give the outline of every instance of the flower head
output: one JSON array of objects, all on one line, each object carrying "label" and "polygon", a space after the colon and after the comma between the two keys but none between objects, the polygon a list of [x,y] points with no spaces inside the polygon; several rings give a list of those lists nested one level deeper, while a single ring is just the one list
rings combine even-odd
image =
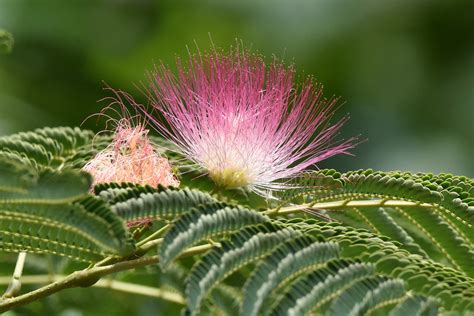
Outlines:
[{"label": "flower head", "polygon": [[354,139],[333,143],[333,138],[347,119],[346,117],[333,124],[329,122],[333,116],[338,100],[334,98],[326,99],[322,97],[322,87],[309,77],[299,85],[294,84],[295,70],[275,60],[267,65],[261,57],[239,48],[227,54],[215,50],[206,55],[199,54],[191,56],[186,67],[178,58],[176,75],[167,67],[161,64],[148,74],[150,86],[147,91],[153,111],[144,111],[148,119],[155,124],[159,132],[174,142],[184,155],[205,169],[216,184],[227,188],[247,187],[259,193],[286,188],[285,180],[297,175],[307,168],[329,157],[343,153],[354,146]]},{"label": "flower head", "polygon": [[160,184],[164,186],[178,186],[179,182],[174,175],[168,160],[160,155],[151,143],[148,136],[148,130],[144,129],[143,124],[132,125],[132,119],[123,116],[120,120],[115,121],[116,125],[112,142],[107,148],[101,151],[90,161],[82,168],[93,175],[95,184],[99,183],[114,182],[129,182],[156,187]]}]

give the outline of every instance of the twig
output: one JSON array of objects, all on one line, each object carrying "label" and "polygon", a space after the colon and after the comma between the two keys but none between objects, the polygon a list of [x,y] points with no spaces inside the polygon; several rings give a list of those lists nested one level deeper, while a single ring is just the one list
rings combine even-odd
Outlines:
[{"label": "twig", "polygon": [[146,238],[142,240],[137,243],[137,247],[139,247],[145,244],[149,241],[155,239],[160,236],[169,228],[169,224],[167,224],[165,225],[153,233],[151,234]]},{"label": "twig", "polygon": [[[106,266],[96,266],[89,269],[74,272],[63,279],[59,280],[33,291],[14,298],[4,298],[0,300],[0,313],[8,310],[14,307],[24,305],[38,299],[46,297],[64,289],[75,287],[90,287],[97,283],[101,277],[114,273],[122,271],[158,263],[159,261],[159,256],[155,255],[131,260],[123,261]],[[206,244],[190,248],[182,253],[180,257],[184,257],[191,256],[202,253],[214,247],[210,244]]]},{"label": "twig", "polygon": [[303,211],[309,208],[316,209],[335,209],[347,207],[375,207],[379,206],[394,207],[418,207],[431,208],[434,206],[429,203],[423,203],[400,200],[376,199],[372,199],[368,200],[346,200],[326,202],[315,202],[304,204],[292,206],[275,208],[264,212],[264,214],[271,216],[288,214]]},{"label": "twig", "polygon": [[6,291],[3,295],[2,298],[10,298],[15,296],[20,293],[21,287],[21,281],[20,279],[22,275],[27,253],[25,252],[20,252],[17,260],[12,278]]}]

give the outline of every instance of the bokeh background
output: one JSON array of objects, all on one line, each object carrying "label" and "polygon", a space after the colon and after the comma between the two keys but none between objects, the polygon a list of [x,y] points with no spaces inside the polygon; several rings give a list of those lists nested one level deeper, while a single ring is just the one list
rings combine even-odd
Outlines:
[{"label": "bokeh background", "polygon": [[[358,133],[368,140],[354,151],[355,157],[339,157],[324,163],[322,167],[335,167],[342,170],[371,167],[375,169],[447,172],[474,176],[473,150],[474,140],[474,4],[473,0],[461,1],[354,1],[350,0],[322,1],[300,0],[178,1],[124,0],[91,1],[83,0],[0,0],[0,27],[9,30],[15,36],[15,47],[10,55],[0,55],[0,135],[47,125],[79,125],[89,115],[98,111],[102,105],[96,102],[109,94],[103,90],[103,81],[115,88],[123,89],[139,96],[133,85],[144,78],[144,72],[160,60],[172,64],[176,55],[186,56],[186,45],[193,47],[195,41],[202,50],[210,47],[209,33],[217,46],[228,47],[238,38],[266,56],[275,55],[296,66],[301,73],[312,74],[326,86],[326,95],[340,95],[345,102],[342,112],[350,112],[352,118],[343,131],[345,138]],[[85,123],[85,127],[99,130],[104,127],[92,120]]]},{"label": "bokeh background", "polygon": [[[233,44],[237,38],[267,56],[275,55],[296,66],[301,73],[312,74],[325,85],[326,96],[339,95],[346,101],[341,113],[351,112],[351,119],[342,132],[344,137],[360,134],[368,140],[354,150],[355,157],[336,157],[320,165],[344,170],[363,168],[398,170],[445,172],[474,176],[474,1],[426,1],[282,0],[195,1],[109,0],[104,1],[70,0],[0,0],[0,29],[6,29],[14,35],[15,46],[11,54],[0,55],[0,135],[47,126],[80,125],[87,116],[100,110],[98,100],[109,95],[103,88],[105,83],[139,96],[133,84],[143,80],[145,71],[159,60],[172,64],[176,55],[185,57],[188,46],[198,45],[203,50],[210,47],[209,33],[216,45],[225,48]],[[153,315],[166,313],[158,300],[95,289],[87,290],[73,289],[16,311],[14,315],[36,314],[63,315]],[[96,130],[104,128],[94,120],[89,120],[82,126]],[[147,280],[152,284],[158,280]]]}]

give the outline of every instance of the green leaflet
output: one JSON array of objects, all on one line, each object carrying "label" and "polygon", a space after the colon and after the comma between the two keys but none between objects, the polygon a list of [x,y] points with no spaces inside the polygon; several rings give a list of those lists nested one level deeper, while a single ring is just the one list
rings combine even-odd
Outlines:
[{"label": "green leaflet", "polygon": [[265,222],[269,221],[269,218],[254,211],[249,210],[239,206],[233,206],[220,203],[201,205],[177,219],[171,228],[166,234],[160,248],[160,264],[163,269],[185,249],[203,240],[225,233],[230,233],[246,226]]},{"label": "green leaflet", "polygon": [[20,140],[16,139],[10,139],[0,138],[0,148],[4,151],[10,153],[15,153],[22,157],[26,157],[34,164],[50,166],[53,157],[52,153],[48,152],[43,146],[25,141]]},{"label": "green leaflet", "polygon": [[[409,253],[384,237],[380,238],[376,235],[363,230],[341,226],[336,223],[323,223],[313,220],[305,221],[294,219],[275,224],[267,223],[254,226],[248,226],[231,236],[229,241],[223,241],[220,246],[210,251],[193,268],[187,280],[186,292],[188,301],[187,313],[197,314],[203,301],[214,287],[220,284],[226,277],[250,263],[255,262],[258,266],[243,289],[242,315],[252,315],[258,312],[259,306],[268,299],[270,303],[279,295],[274,291],[283,284],[289,283],[289,290],[268,312],[284,315],[288,312],[298,316],[300,312],[316,309],[328,310],[335,315],[341,315],[345,312],[356,315],[381,309],[385,312],[395,308],[404,301],[407,289],[440,298],[446,310],[462,311],[471,310],[473,281],[455,270],[450,270],[438,264]],[[333,256],[326,257],[321,250],[312,253],[296,250],[295,240],[308,242],[299,245],[301,250],[307,249],[303,246],[330,245],[332,243],[312,243],[316,240],[306,237],[307,234],[315,235],[320,240],[325,239],[341,246],[343,250],[342,255],[345,259],[337,259]],[[307,272],[310,267],[318,269],[313,273],[300,275],[299,271]],[[286,226],[292,234],[288,236],[288,231],[281,235]],[[362,263],[353,263],[353,259],[360,260]],[[323,263],[319,269],[317,262]]]},{"label": "green leaflet", "polygon": [[[384,172],[368,170],[355,171],[339,174],[331,169],[308,173],[292,183],[304,187],[291,189],[283,195],[287,200],[310,205],[332,201],[342,201],[334,209],[329,206],[329,216],[346,224],[371,230],[378,234],[385,235],[404,244],[404,248],[413,253],[420,254],[458,269],[473,277],[474,245],[474,192],[473,179],[447,174],[438,175],[419,173],[414,174],[406,172]],[[357,204],[358,200],[366,202]],[[388,205],[383,204],[388,200]],[[379,206],[384,206],[383,210]]]},{"label": "green leaflet", "polygon": [[46,128],[36,129],[34,132],[44,137],[54,139],[60,143],[65,154],[69,154],[73,153],[76,149],[81,147],[91,142],[94,135],[91,131],[86,130],[82,130],[76,127],[73,128],[69,127],[57,127],[53,128],[45,127]]},{"label": "green leaflet", "polygon": [[50,253],[69,257],[76,260],[85,261],[96,261],[105,255],[114,254],[119,254],[120,249],[125,249],[119,243],[119,239],[114,235],[111,227],[102,217],[94,215],[79,204],[50,205],[35,204],[31,205],[13,204],[1,204],[0,209],[0,230],[1,250],[13,252],[25,251],[39,253]]},{"label": "green leaflet", "polygon": [[433,298],[420,296],[419,294],[414,296],[410,296],[401,302],[390,312],[390,316],[394,316],[421,315],[438,315],[439,302]]},{"label": "green leaflet", "polygon": [[0,159],[0,205],[4,203],[32,203],[41,202],[47,204],[57,204],[71,202],[86,195],[91,185],[92,179],[87,173],[76,170],[64,170],[60,172],[54,171],[50,169],[46,169],[39,171],[28,165],[24,165],[17,161],[5,159]]},{"label": "green leaflet", "polygon": [[16,252],[23,251],[39,253],[50,253],[69,257],[76,260],[93,262],[107,255],[125,255],[133,251],[133,244],[124,224],[110,209],[106,204],[94,197],[87,197],[87,193],[91,184],[91,177],[82,171],[72,170],[55,171],[48,169],[38,170],[28,165],[22,165],[19,161],[2,159],[0,165],[0,250],[5,251]]},{"label": "green leaflet", "polygon": [[372,208],[368,207],[363,210],[356,210],[359,216],[363,217],[362,221],[367,221],[369,224],[369,228],[376,233],[384,235],[390,237],[394,241],[400,242],[403,246],[403,248],[413,253],[419,254],[425,257],[430,257],[426,253],[414,240],[412,236],[398,223],[383,208]]},{"label": "green leaflet", "polygon": [[342,292],[337,298],[333,300],[327,312],[328,316],[349,315],[347,316],[363,315],[384,302],[390,302],[394,300],[399,299],[405,295],[405,290],[403,282],[400,280],[386,280],[384,277],[376,277],[366,278],[356,282]]},{"label": "green leaflet", "polygon": [[327,266],[318,269],[302,277],[291,285],[280,298],[275,305],[270,313],[272,315],[290,315],[294,316],[307,314],[312,310],[316,310],[324,304],[337,296],[345,289],[355,282],[363,278],[373,275],[375,271],[374,267],[370,264],[352,263],[348,261],[339,260],[329,261]]},{"label": "green leaflet", "polygon": [[[122,256],[128,255],[135,249],[135,245],[127,228],[123,220],[116,215],[106,203],[94,196],[89,196],[78,201],[89,213],[89,217],[93,216],[94,217],[99,217],[103,223],[107,223],[107,232],[111,243],[115,249],[115,252]],[[104,231],[105,227],[102,227],[101,231]],[[99,231],[98,227],[95,231]]]},{"label": "green leaflet", "polygon": [[[30,132],[23,132],[7,136],[0,137],[0,152],[14,153],[18,156],[29,160],[31,164],[40,167],[50,167],[55,168],[74,165],[71,161],[75,155],[86,147],[90,158],[95,152],[96,142],[92,143],[93,135],[92,131],[82,130],[78,128],[62,127],[51,128],[47,127]],[[76,166],[79,161],[75,161]]]},{"label": "green leaflet", "polygon": [[363,172],[355,172],[347,173],[347,186],[350,191],[361,191],[368,194],[380,194],[386,196],[391,196],[398,197],[405,200],[411,200],[419,202],[433,203],[434,209],[439,208],[441,212],[445,213],[455,226],[462,230],[470,241],[474,241],[474,237],[468,228],[472,229],[474,221],[474,204],[472,203],[474,183],[472,179],[444,174],[436,175],[419,173],[415,174],[396,172],[375,172],[368,170]]},{"label": "green leaflet", "polygon": [[193,208],[205,204],[214,203],[217,201],[206,193],[199,191],[186,188],[180,189],[170,187],[168,188],[160,187],[156,189],[146,186],[132,186],[129,184],[121,184],[120,187],[110,188],[103,190],[96,187],[96,190],[101,198],[112,204],[112,209],[122,218],[127,221],[138,220],[147,218],[160,219],[173,219],[189,211]]},{"label": "green leaflet", "polygon": [[240,289],[222,284],[212,290],[209,296],[210,305],[215,314],[234,315],[238,314],[239,309],[239,305],[241,301],[241,294]]},{"label": "green leaflet", "polygon": [[229,241],[222,242],[220,246],[208,252],[198,263],[194,265],[188,277],[187,282],[186,292],[188,303],[188,310],[193,314],[197,314],[205,295],[214,287],[233,272],[246,265],[258,259],[273,249],[285,240],[300,234],[292,229],[280,228],[274,224],[266,223],[253,226],[249,226],[232,235]]},{"label": "green leaflet", "polygon": [[263,261],[259,264],[246,283],[243,290],[244,294],[244,298],[241,307],[241,313],[244,315],[257,315],[261,307],[267,298],[271,293],[290,279],[301,272],[313,269],[319,265],[325,264],[326,262],[339,256],[339,249],[337,244],[333,243],[319,243],[313,238],[306,236],[302,236],[289,240],[267,255]]},{"label": "green leaflet", "polygon": [[115,183],[99,183],[94,186],[94,193],[104,200],[111,204],[115,204],[120,202],[124,202],[130,199],[135,198],[139,198],[142,193],[156,193],[162,191],[167,188],[159,187],[158,190],[150,186],[146,185],[142,185],[131,183]]},{"label": "green leaflet", "polygon": [[441,214],[420,208],[409,208],[405,209],[397,209],[397,211],[419,229],[424,235],[428,237],[431,241],[442,253],[453,267],[465,272],[469,276],[474,277],[474,249],[454,225]]},{"label": "green leaflet", "polygon": [[[26,193],[28,188],[37,183],[40,174],[31,166],[22,163],[22,162],[15,159],[11,159],[10,155],[3,155],[0,160],[0,198],[4,199],[10,196],[21,195]],[[80,192],[84,192],[82,189]]]},{"label": "green leaflet", "polygon": [[310,234],[319,238],[338,243],[341,248],[341,257],[349,259],[357,259],[367,263],[373,263],[376,268],[376,273],[387,275],[402,279],[406,282],[407,288],[429,296],[441,298],[446,309],[451,310],[463,311],[473,304],[471,299],[474,295],[474,278],[470,278],[460,271],[445,266],[417,255],[411,254],[398,243],[393,241],[386,237],[371,233],[365,230],[342,225],[338,223],[326,223],[313,220],[305,220],[298,218],[290,220],[281,220],[281,225],[299,230],[306,235]]}]

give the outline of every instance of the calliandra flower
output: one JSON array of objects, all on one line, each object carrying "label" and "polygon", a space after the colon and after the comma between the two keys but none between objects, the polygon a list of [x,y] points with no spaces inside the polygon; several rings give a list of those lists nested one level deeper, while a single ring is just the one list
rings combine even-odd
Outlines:
[{"label": "calliandra flower", "polygon": [[228,188],[247,187],[255,192],[263,194],[288,187],[287,180],[298,175],[306,169],[325,159],[338,154],[347,154],[349,149],[354,147],[355,138],[334,143],[333,138],[346,120],[347,116],[333,124],[329,123],[337,107],[338,98],[325,99],[322,95],[322,87],[309,77],[298,85],[294,85],[295,73],[294,67],[287,67],[275,59],[267,65],[261,57],[239,47],[228,54],[215,50],[205,55],[191,55],[187,66],[177,59],[177,76],[163,64],[156,66],[154,70],[148,73],[149,86],[146,91],[152,110],[150,111],[135,103],[145,114],[148,120],[154,123],[161,134],[173,141],[185,156],[204,168],[217,185]]},{"label": "calliandra flower", "polygon": [[131,122],[128,118],[123,118],[118,121],[111,144],[104,150],[100,152],[82,168],[92,174],[94,179],[94,184],[110,182],[129,182],[156,187],[160,184],[164,186],[179,186],[179,182],[174,175],[171,167],[167,159],[161,156],[153,146],[148,137],[148,131],[142,125],[132,126]]}]

